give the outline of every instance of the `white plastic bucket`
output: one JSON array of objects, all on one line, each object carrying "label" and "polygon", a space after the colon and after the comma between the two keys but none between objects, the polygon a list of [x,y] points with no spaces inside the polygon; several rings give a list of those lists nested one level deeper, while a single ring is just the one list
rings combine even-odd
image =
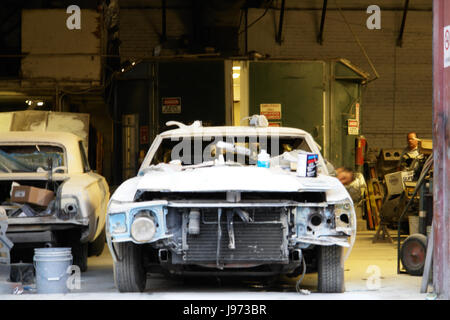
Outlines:
[{"label": "white plastic bucket", "polygon": [[408,216],[409,226],[410,235],[414,234],[419,233],[419,217],[417,216]]},{"label": "white plastic bucket", "polygon": [[37,293],[67,293],[69,290],[67,284],[67,280],[69,276],[68,269],[72,265],[73,259],[71,252],[71,248],[36,248],[33,260],[36,273],[36,281]]}]

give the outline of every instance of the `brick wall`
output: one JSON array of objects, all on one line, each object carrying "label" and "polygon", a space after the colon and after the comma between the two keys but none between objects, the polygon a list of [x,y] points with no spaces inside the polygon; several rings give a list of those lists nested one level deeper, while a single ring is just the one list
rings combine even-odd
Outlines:
[{"label": "brick wall", "polygon": [[[121,42],[120,51],[121,56],[126,60],[136,58],[153,56],[153,49],[159,45],[159,38],[162,31],[162,18],[161,9],[120,9],[120,38]],[[168,9],[166,12],[167,25],[166,23],[166,32],[169,39],[176,39],[180,37],[184,34],[188,34],[191,20],[191,10],[187,9]],[[175,54],[174,50],[167,49],[163,49],[162,55],[166,55]]]},{"label": "brick wall", "polygon": [[[408,12],[402,47],[397,47],[396,43],[402,18],[402,11],[381,11],[381,30],[369,30],[366,26],[367,13],[363,11],[342,11],[345,17],[367,52],[380,76],[377,80],[370,83],[363,90],[362,132],[368,140],[371,147],[401,147],[405,145],[406,132],[415,130],[419,137],[431,138],[432,112],[432,11],[412,11]],[[316,39],[320,23],[321,11],[307,10],[286,10],[283,32],[283,42],[280,46],[275,40],[276,28],[279,11],[270,11],[256,24],[249,29],[248,40],[248,51],[255,50],[261,53],[269,54],[272,58],[325,59],[340,57],[346,58],[366,71],[373,75],[371,68],[338,11],[328,10],[326,19],[323,45],[317,44]],[[260,9],[249,10],[248,20],[250,24],[264,12]],[[240,48],[245,48],[242,36]]]},{"label": "brick wall", "polygon": [[[401,147],[405,145],[405,136],[408,131],[415,130],[419,137],[431,138],[432,108],[432,11],[412,11],[408,12],[402,47],[397,47],[396,42],[402,18],[402,11],[381,10],[381,30],[368,30],[366,26],[367,12],[350,10],[343,13],[372,60],[381,78],[366,86],[363,91],[362,132],[368,140],[370,147]],[[364,56],[338,11],[332,10],[327,11],[323,46],[316,42],[317,33],[319,29],[321,10],[286,10],[282,46],[275,42],[276,26],[278,22],[278,11],[271,10],[257,23],[249,29],[248,40],[248,49],[268,54],[273,58],[316,59],[345,58],[373,75],[372,71]],[[129,57],[149,56],[159,41],[158,35],[161,31],[161,9],[121,9],[120,16],[121,55]],[[168,9],[167,14],[167,36],[176,38],[188,33],[191,21],[191,13],[189,9]],[[248,17],[249,24],[263,13],[263,9],[250,9]],[[240,47],[242,52],[244,47],[243,34],[241,34]],[[171,50],[165,50],[164,54],[168,54]]]}]

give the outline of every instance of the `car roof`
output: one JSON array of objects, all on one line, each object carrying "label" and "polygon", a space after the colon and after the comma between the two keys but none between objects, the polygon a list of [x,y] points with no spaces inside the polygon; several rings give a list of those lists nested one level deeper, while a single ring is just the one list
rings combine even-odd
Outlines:
[{"label": "car roof", "polygon": [[162,139],[184,137],[199,137],[203,136],[210,137],[232,136],[236,137],[243,136],[249,136],[270,135],[286,137],[300,137],[305,139],[310,146],[311,150],[312,151],[319,154],[319,161],[324,169],[327,170],[324,160],[320,152],[320,147],[311,135],[311,134],[306,131],[300,129],[287,127],[267,127],[245,126],[219,126],[203,127],[199,121],[195,121],[192,125],[187,126],[181,123],[173,121],[172,123],[167,123],[167,125],[177,125],[179,128],[165,131],[159,134],[151,146],[143,162],[139,171],[150,165],[156,151],[160,144]]},{"label": "car roof", "polygon": [[263,135],[267,134],[270,135],[293,136],[303,136],[310,135],[309,133],[301,129],[285,127],[263,127],[241,126],[215,126],[211,127],[193,126],[187,126],[162,132],[160,135],[162,138],[182,136],[211,136],[232,135],[236,136],[243,135],[243,136],[250,135]]}]

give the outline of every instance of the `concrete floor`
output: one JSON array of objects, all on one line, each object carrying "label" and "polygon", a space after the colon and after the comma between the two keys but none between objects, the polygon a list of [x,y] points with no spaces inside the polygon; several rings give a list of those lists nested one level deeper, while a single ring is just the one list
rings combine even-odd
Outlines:
[{"label": "concrete floor", "polygon": [[[11,295],[14,287],[12,283],[0,282],[0,300],[13,299],[139,299],[200,300],[269,300],[322,299],[326,300],[365,299],[373,300],[382,299],[390,300],[409,299],[425,299],[427,295],[419,293],[422,278],[404,274],[398,275],[396,271],[396,244],[380,243],[372,244],[373,231],[359,232],[353,250],[345,265],[346,292],[341,294],[322,294],[316,292],[317,274],[306,274],[300,288],[309,290],[311,294],[300,294],[296,292],[295,287],[296,278],[282,278],[270,285],[255,281],[247,281],[232,279],[226,279],[220,282],[216,279],[176,281],[167,279],[161,276],[150,276],[147,282],[147,291],[139,294],[118,293],[114,286],[111,256],[107,250],[99,257],[89,258],[89,270],[81,275],[81,289],[64,295],[43,295],[25,291],[22,295]],[[377,269],[380,275],[379,282],[370,280],[376,278]]]}]

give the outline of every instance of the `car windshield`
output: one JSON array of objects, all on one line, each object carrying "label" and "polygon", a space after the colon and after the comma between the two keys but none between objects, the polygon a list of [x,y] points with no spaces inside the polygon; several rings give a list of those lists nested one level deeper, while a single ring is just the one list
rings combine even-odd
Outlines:
[{"label": "car windshield", "polygon": [[37,144],[32,145],[4,145],[0,146],[0,172],[5,172],[9,173],[16,172],[32,172],[47,171],[54,168],[65,166],[64,159],[64,152],[62,148],[57,146]]},{"label": "car windshield", "polygon": [[168,163],[175,160],[180,160],[182,165],[194,165],[217,159],[221,153],[225,161],[230,162],[238,163],[242,165],[255,165],[257,161],[257,156],[261,150],[265,150],[270,155],[271,159],[278,157],[286,153],[307,152],[311,152],[311,149],[304,138],[298,136],[294,137],[264,136],[237,136],[215,137],[175,137],[163,139],[151,161],[151,165],[155,165],[159,163]]}]

